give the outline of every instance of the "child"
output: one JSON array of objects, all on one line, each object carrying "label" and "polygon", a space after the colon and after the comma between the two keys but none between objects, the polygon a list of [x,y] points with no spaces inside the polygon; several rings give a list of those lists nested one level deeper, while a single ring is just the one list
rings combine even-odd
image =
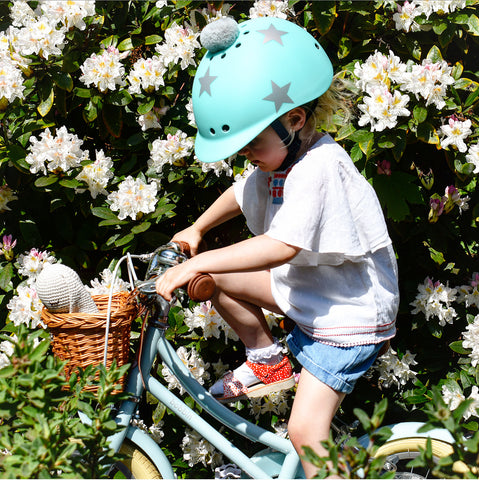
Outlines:
[{"label": "child", "polygon": [[[332,65],[317,41],[303,29],[285,20],[263,17],[237,24],[229,18],[211,24],[202,31],[201,41],[209,50],[198,68],[193,87],[193,107],[198,128],[195,149],[200,161],[215,162],[239,152],[257,167],[249,177],[226,190],[196,222],[172,239],[189,242],[194,257],[169,270],[156,281],[157,292],[169,300],[174,289],[185,284],[198,272],[213,274],[217,286],[213,301],[215,308],[232,327],[246,346],[247,361],[214,385],[210,392],[223,401],[264,394],[294,385],[290,364],[277,340],[273,338],[263,315],[262,308],[288,316],[297,324],[287,340],[291,351],[303,366],[289,422],[289,436],[299,454],[306,444],[322,455],[326,453],[320,442],[328,438],[331,421],[344,396],[351,392],[357,379],[369,369],[384,343],[394,336],[398,297],[396,260],[380,206],[372,187],[360,174],[345,151],[328,135],[318,131],[315,127],[345,105],[333,81]],[[230,246],[196,254],[205,232],[242,213],[254,237]],[[317,472],[313,465],[303,461],[306,476],[311,477]]]}]

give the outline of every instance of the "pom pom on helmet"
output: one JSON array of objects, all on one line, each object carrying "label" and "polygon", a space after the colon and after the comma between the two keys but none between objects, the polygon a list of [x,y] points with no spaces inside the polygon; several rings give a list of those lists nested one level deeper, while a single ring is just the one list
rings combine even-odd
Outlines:
[{"label": "pom pom on helmet", "polygon": [[200,41],[203,47],[213,53],[226,49],[234,43],[239,34],[239,27],[236,21],[230,17],[224,17],[212,22],[203,28],[200,37]]}]

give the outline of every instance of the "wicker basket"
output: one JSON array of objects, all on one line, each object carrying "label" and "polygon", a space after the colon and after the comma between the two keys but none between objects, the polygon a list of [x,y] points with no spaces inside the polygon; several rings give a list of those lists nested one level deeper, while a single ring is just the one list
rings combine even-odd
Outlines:
[{"label": "wicker basket", "polygon": [[[84,313],[51,313],[44,308],[42,312],[42,319],[47,326],[52,335],[52,347],[54,355],[60,359],[69,361],[65,367],[65,373],[67,380],[77,367],[85,368],[90,365],[100,365],[104,362],[105,332],[107,320],[108,295],[93,295],[93,299],[98,307],[99,313],[90,314]],[[115,358],[119,367],[129,362],[129,356],[131,323],[136,317],[138,308],[128,292],[113,293],[111,308],[107,356],[107,367],[110,367]],[[97,386],[92,385],[85,388],[89,390],[96,390]],[[126,378],[123,378],[121,387],[123,387]]]}]

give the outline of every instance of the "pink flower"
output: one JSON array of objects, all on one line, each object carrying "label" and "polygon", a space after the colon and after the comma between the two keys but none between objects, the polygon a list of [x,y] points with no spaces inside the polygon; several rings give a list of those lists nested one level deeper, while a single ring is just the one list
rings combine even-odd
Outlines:
[{"label": "pink flower", "polygon": [[387,160],[382,160],[377,163],[377,173],[380,175],[384,175],[391,176],[391,162]]},{"label": "pink flower", "polygon": [[16,246],[17,240],[12,240],[12,235],[4,235],[3,238],[3,243],[0,243],[0,253],[4,255],[6,260],[10,262],[13,258],[13,248]]}]

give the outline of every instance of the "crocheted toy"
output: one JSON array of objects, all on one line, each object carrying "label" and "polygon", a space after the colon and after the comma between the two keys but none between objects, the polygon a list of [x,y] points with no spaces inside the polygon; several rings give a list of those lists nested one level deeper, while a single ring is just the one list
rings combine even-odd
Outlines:
[{"label": "crocheted toy", "polygon": [[76,312],[89,313],[97,313],[98,309],[90,294],[86,288],[82,283],[79,276],[73,269],[61,264],[46,264],[36,280],[36,289],[38,296],[48,311],[55,313],[72,313]]}]

